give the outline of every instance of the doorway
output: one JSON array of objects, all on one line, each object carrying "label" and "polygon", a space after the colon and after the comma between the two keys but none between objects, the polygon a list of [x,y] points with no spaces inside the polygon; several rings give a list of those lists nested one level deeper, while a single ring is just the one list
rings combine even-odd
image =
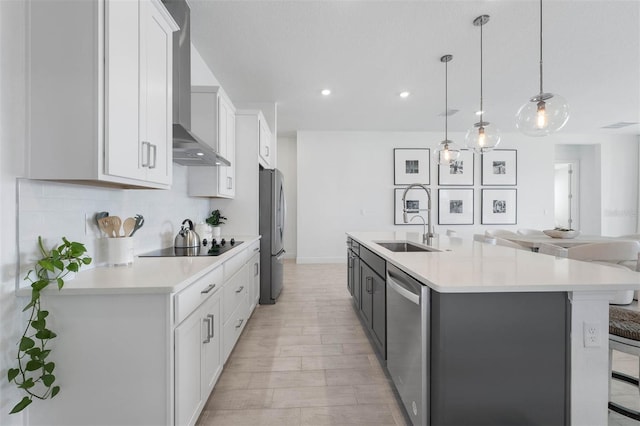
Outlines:
[{"label": "doorway", "polygon": [[564,161],[555,163],[554,194],[554,212],[555,226],[570,229],[580,229],[579,224],[579,190],[578,186],[579,180],[579,163],[576,161]]}]

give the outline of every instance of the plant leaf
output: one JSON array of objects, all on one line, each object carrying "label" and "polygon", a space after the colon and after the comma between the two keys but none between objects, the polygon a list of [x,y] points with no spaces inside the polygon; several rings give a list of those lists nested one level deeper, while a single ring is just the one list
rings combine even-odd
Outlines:
[{"label": "plant leaf", "polygon": [[84,257],[86,258],[82,258],[82,260],[83,264],[88,265],[92,262],[92,258],[88,257]]},{"label": "plant leaf", "polygon": [[42,330],[46,328],[46,323],[43,319],[42,321],[38,320],[34,320],[33,322],[32,320],[30,326],[37,330]]},{"label": "plant leaf", "polygon": [[20,370],[17,368],[12,368],[8,370],[8,372],[7,377],[9,382],[13,381],[20,373]]},{"label": "plant leaf", "polygon": [[48,271],[53,272],[55,268],[51,260],[47,259],[42,259],[38,261],[38,264],[44,269]]},{"label": "plant leaf", "polygon": [[37,313],[37,319],[40,320],[44,320],[49,314],[49,312],[45,310],[42,310]]},{"label": "plant leaf", "polygon": [[21,351],[25,351],[35,346],[35,342],[31,338],[24,336],[23,336],[20,341],[19,350]]},{"label": "plant leaf", "polygon": [[39,330],[35,335],[36,338],[41,340],[52,339],[56,337],[57,336],[53,331],[46,329],[42,329],[44,330]]},{"label": "plant leaf", "polygon": [[48,375],[44,375],[41,377],[43,382],[45,386],[49,387],[53,384],[55,380],[55,376],[51,374],[46,374]]},{"label": "plant leaf", "polygon": [[40,361],[35,360],[31,360],[27,362],[26,367],[25,366],[26,371],[35,371],[43,367],[43,363]]},{"label": "plant leaf", "polygon": [[26,380],[21,384],[17,387],[24,389],[28,389],[34,386],[35,384],[32,378],[29,378]]},{"label": "plant leaf", "polygon": [[40,357],[42,355],[42,351],[40,347],[35,346],[25,352],[30,356],[31,359],[35,359]]},{"label": "plant leaf", "polygon": [[64,280],[61,278],[57,278],[57,283],[59,291],[60,290],[63,288],[64,284]]},{"label": "plant leaf", "polygon": [[25,396],[19,403],[15,405],[9,414],[12,414],[17,413],[21,411],[29,405],[32,401],[30,397]]},{"label": "plant leaf", "polygon": [[52,388],[51,398],[55,397],[59,392],[60,391],[60,387],[58,386],[56,386]]},{"label": "plant leaf", "polygon": [[55,363],[53,362],[51,362],[44,365],[44,370],[48,373],[52,373],[55,368]]}]

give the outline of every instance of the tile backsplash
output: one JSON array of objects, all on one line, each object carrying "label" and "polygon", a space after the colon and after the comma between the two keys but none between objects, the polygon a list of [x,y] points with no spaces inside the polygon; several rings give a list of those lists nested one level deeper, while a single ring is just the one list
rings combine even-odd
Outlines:
[{"label": "tile backsplash", "polygon": [[42,236],[48,248],[60,242],[63,236],[70,240],[84,243],[94,260],[92,267],[104,265],[103,242],[104,235],[99,229],[94,219],[95,213],[102,211],[125,218],[140,214],[145,217],[144,226],[134,234],[134,252],[137,254],[173,245],[174,238],[183,220],[190,217],[196,224],[205,219],[210,211],[210,200],[206,198],[187,197],[187,167],[174,164],[172,189],[168,190],[126,190],[24,179],[19,179],[17,183],[18,235],[21,269],[25,271],[30,268],[37,255],[37,237]]}]

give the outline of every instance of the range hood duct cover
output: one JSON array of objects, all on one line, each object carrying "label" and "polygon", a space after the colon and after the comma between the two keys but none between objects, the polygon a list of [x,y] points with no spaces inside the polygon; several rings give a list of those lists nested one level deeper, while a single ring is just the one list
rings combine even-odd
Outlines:
[{"label": "range hood duct cover", "polygon": [[173,34],[173,161],[178,164],[190,166],[229,166],[230,162],[219,154],[209,145],[191,132],[191,73],[190,8],[185,0],[163,0],[163,3],[181,29]]}]

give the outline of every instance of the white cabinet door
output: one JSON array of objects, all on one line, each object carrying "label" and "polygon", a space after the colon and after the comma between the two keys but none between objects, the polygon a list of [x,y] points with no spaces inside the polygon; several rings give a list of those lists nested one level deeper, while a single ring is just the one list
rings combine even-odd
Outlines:
[{"label": "white cabinet door", "polygon": [[129,2],[107,1],[105,5],[105,84],[106,88],[105,145],[105,174],[143,180],[147,172],[141,165],[139,136],[140,132],[140,115],[139,102],[140,98],[139,83],[140,68],[139,64],[141,39],[139,34],[140,12],[137,2]]},{"label": "white cabinet door", "polygon": [[249,270],[248,271],[250,275],[249,280],[251,288],[250,297],[250,306],[249,310],[250,314],[251,314],[259,302],[260,292],[260,253],[258,250],[252,257],[250,261],[248,266]]},{"label": "white cabinet door", "polygon": [[272,150],[271,137],[271,133],[269,128],[264,117],[260,113],[259,126],[259,157],[260,163],[266,168],[271,168],[275,167],[275,163],[276,162],[272,161],[274,156]]},{"label": "white cabinet door", "polygon": [[207,321],[196,311],[175,329],[175,425],[194,425],[205,401],[202,395],[201,376],[202,354],[201,348],[208,335]]},{"label": "white cabinet door", "polygon": [[172,67],[172,32],[157,7],[148,0],[141,0],[140,5],[140,144],[141,153],[140,165],[148,171],[144,180],[166,184],[171,184],[172,158],[172,75],[170,71]]},{"label": "white cabinet door", "polygon": [[217,295],[210,298],[201,308],[201,316],[206,324],[208,336],[203,342],[202,347],[202,389],[203,401],[207,399],[219,377],[223,367],[221,347],[222,323],[220,305],[220,297]]}]

